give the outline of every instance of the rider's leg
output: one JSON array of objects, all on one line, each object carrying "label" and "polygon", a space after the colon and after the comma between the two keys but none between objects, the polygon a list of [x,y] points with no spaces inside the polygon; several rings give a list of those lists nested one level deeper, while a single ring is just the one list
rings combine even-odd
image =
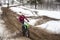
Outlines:
[{"label": "rider's leg", "polygon": [[26,24],[25,26],[25,33],[26,37],[30,37],[29,31],[29,27],[28,29]]},{"label": "rider's leg", "polygon": [[23,24],[22,29],[23,36],[25,36],[25,29]]}]

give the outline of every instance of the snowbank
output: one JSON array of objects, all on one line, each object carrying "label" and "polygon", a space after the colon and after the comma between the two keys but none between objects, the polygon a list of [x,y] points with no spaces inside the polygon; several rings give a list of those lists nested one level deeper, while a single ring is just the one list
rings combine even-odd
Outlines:
[{"label": "snowbank", "polygon": [[5,32],[5,25],[4,25],[0,23],[0,36],[4,34],[3,33]]},{"label": "snowbank", "polygon": [[43,10],[39,10],[39,13],[37,13],[41,16],[44,16],[42,15],[47,16],[53,18],[60,19],[60,12],[58,11],[53,11]]},{"label": "snowbank", "polygon": [[[59,11],[37,10],[36,9],[30,9],[30,8],[27,8],[23,6],[19,6],[19,7],[11,7],[10,9],[15,12],[19,13],[20,12],[24,13],[24,14],[27,14],[29,16],[30,15],[30,16],[36,16],[34,12],[36,11],[39,16],[43,16],[44,15],[44,16],[47,16],[52,18],[60,19],[60,12]],[[33,13],[33,14],[32,13]],[[33,15],[34,14],[34,15]]]},{"label": "snowbank", "polygon": [[20,15],[19,11],[20,13],[21,11],[24,15],[29,16],[34,16],[29,10],[25,10],[21,8],[17,7],[11,7],[10,9]]},{"label": "snowbank", "polygon": [[55,33],[60,34],[60,21],[48,21],[48,22],[40,25],[34,26],[36,27],[40,27],[47,30]]},{"label": "snowbank", "polygon": [[35,12],[36,11],[38,15],[43,16],[43,15],[46,16],[58,19],[60,19],[60,11],[54,11],[42,10],[32,9],[22,6],[19,7],[22,8],[32,11],[33,12]]}]

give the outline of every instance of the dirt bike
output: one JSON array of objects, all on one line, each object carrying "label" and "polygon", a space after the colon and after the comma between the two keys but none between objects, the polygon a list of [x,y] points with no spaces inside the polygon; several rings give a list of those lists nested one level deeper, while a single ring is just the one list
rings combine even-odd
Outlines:
[{"label": "dirt bike", "polygon": [[25,23],[24,26],[24,30],[23,28],[24,32],[24,34],[27,38],[28,37],[30,36],[29,31],[29,29]]}]

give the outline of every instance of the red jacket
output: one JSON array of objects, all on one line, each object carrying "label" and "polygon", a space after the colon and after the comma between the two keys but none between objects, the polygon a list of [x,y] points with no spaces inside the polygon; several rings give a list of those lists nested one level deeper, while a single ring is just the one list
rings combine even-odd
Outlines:
[{"label": "red jacket", "polygon": [[20,15],[19,17],[19,21],[21,22],[25,22],[24,21],[25,18],[28,22],[29,21],[24,15]]}]

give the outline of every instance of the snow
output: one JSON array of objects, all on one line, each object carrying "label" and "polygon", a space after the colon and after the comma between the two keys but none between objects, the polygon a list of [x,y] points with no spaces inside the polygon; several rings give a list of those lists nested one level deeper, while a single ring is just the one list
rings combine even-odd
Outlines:
[{"label": "snow", "polygon": [[4,25],[0,23],[0,36],[3,35],[3,34],[5,30],[5,25]]},{"label": "snow", "polygon": [[[17,6],[18,6],[18,4],[14,4],[10,5],[12,4],[9,5],[10,7]],[[6,5],[3,4],[2,7],[8,7],[8,5]]]},{"label": "snow", "polygon": [[[9,6],[16,6],[20,4],[17,0],[14,0],[14,3],[12,5],[12,0],[9,0]],[[2,6],[3,7],[7,7],[8,5],[7,6],[8,0],[6,0],[6,2],[3,0],[1,0]]]},{"label": "snow", "polygon": [[15,35],[15,33],[11,34],[9,30],[7,30],[5,23],[5,22],[1,17],[2,11],[0,6],[0,37],[11,37],[9,36]]},{"label": "snow", "polygon": [[[1,11],[0,9],[0,14],[2,14],[2,9]],[[1,6],[0,8],[1,9]]]},{"label": "snow", "polygon": [[[37,13],[39,16],[47,16],[52,18],[60,19],[60,11],[36,10],[35,9],[26,8],[27,7],[19,6],[19,7],[11,7],[10,9],[15,12],[17,12],[19,14],[19,12],[21,12],[28,15],[28,16],[36,16],[34,12],[37,11],[38,13]],[[33,14],[32,14],[33,13]],[[34,15],[33,14],[34,14]]]},{"label": "snow", "polygon": [[[20,12],[22,12],[25,16],[38,16],[35,14],[36,11],[39,16],[47,16],[52,18],[60,19],[60,11],[38,10],[37,9],[31,9],[31,8],[28,8],[23,6],[18,6],[18,7],[10,7],[11,10],[17,13],[17,14],[21,15],[21,13]],[[53,32],[53,33],[60,34],[60,21],[49,21],[48,22],[40,25],[38,25],[34,27],[39,27],[40,28],[40,27],[49,31]],[[5,25],[1,23],[4,23],[4,21],[0,19],[0,34],[3,34],[5,30]],[[29,19],[29,22],[26,22],[29,23],[30,25],[34,26],[35,24],[39,19]],[[9,6],[15,6],[18,5],[20,3],[15,0],[15,1],[13,5],[10,4]],[[7,5],[2,5],[2,7],[7,7]],[[3,12],[0,10],[0,15],[1,15],[1,12]],[[7,1],[6,2],[8,3]],[[4,2],[2,1],[4,3]],[[0,8],[1,9],[1,8]],[[1,17],[1,16],[0,16]],[[1,36],[1,35],[0,36]]]},{"label": "snow", "polygon": [[[28,15],[28,16],[33,16],[33,14],[34,14],[34,16],[37,16],[34,14],[35,11],[39,12],[37,14],[41,16],[45,15],[44,16],[52,17],[52,18],[60,19],[60,11],[37,10],[37,9],[30,9],[30,8],[24,7],[25,6],[11,7],[10,9],[13,10],[14,12],[17,12],[19,14],[19,12],[21,12]],[[13,5],[12,4],[10,6],[14,6],[16,4],[17,5],[17,4],[21,4],[17,0],[14,0],[14,4]],[[4,8],[4,6],[7,7],[7,5],[3,5]],[[7,0],[6,0],[7,1]],[[3,2],[4,3],[4,2]],[[33,14],[32,13],[33,13]]]},{"label": "snow", "polygon": [[33,16],[33,15],[29,10],[25,10],[21,8],[17,7],[11,7],[10,9],[20,15],[19,11],[20,12],[21,12],[25,15],[29,16]]},{"label": "snow", "polygon": [[33,26],[35,25],[35,23],[40,19],[29,19],[29,22],[26,22]]},{"label": "snow", "polygon": [[[60,11],[52,11],[44,10],[40,10],[32,9],[21,6],[17,7],[11,7],[10,9],[15,12],[18,12],[16,13],[20,15],[19,11],[20,13],[21,11],[24,15],[31,16],[35,16],[34,12],[37,11],[39,13],[36,13],[40,16],[47,16],[53,18],[60,19]],[[36,27],[40,27],[44,29],[48,29],[47,30],[57,34],[60,33],[59,29],[60,31],[60,27],[59,24],[60,26],[60,21],[48,21],[47,23],[40,25],[35,26]],[[34,23],[35,24],[37,20],[35,19],[28,19],[31,21],[27,23],[29,23],[29,24],[34,26]],[[32,13],[33,11],[33,15]]]},{"label": "snow", "polygon": [[44,16],[42,15],[46,16],[58,19],[60,19],[60,11],[55,11],[43,10],[31,9],[26,7],[20,6],[20,8],[23,8],[34,12],[37,11],[38,13],[37,14],[41,16]]},{"label": "snow", "polygon": [[[1,0],[1,3],[4,4],[4,3],[7,4],[8,2],[8,0]],[[20,3],[16,0],[14,0],[14,4],[18,4]],[[12,0],[9,0],[9,4],[13,3],[12,2]]]},{"label": "snow", "polygon": [[47,16],[53,18],[60,19],[60,11],[52,11],[44,10],[40,10],[38,14],[41,16],[44,16],[42,15]]},{"label": "snow", "polygon": [[0,36],[4,36],[3,35],[5,31],[5,25],[3,24],[4,22],[1,18],[2,11],[1,10],[1,6],[0,8]]},{"label": "snow", "polygon": [[55,33],[60,34],[60,28],[59,24],[60,26],[60,21],[48,21],[48,22],[40,25],[34,26],[36,27],[40,27],[47,30],[51,31]]}]

